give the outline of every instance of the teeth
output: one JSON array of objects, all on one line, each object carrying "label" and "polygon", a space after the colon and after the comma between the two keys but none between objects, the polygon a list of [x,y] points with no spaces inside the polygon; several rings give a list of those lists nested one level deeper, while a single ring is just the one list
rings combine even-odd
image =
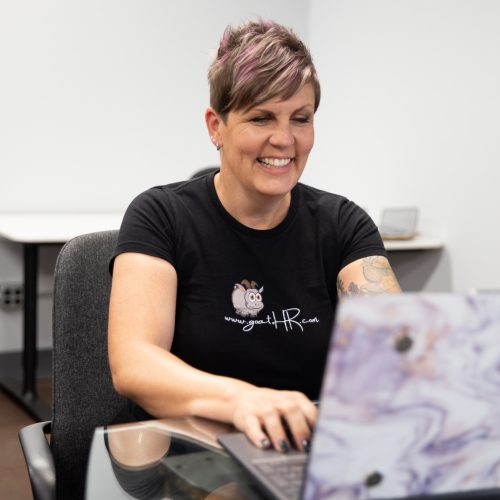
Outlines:
[{"label": "teeth", "polygon": [[291,158],[284,158],[280,159],[272,158],[263,158],[259,159],[259,162],[271,167],[277,167],[275,168],[286,166],[291,160]]}]

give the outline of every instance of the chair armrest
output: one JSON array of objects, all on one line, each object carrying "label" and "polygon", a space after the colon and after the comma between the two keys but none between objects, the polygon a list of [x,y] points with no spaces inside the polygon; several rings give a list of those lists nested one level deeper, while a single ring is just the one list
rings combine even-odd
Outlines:
[{"label": "chair armrest", "polygon": [[55,500],[55,466],[52,453],[49,444],[45,435],[51,432],[51,422],[47,421],[26,426],[19,430],[19,438],[21,446],[27,466],[33,494],[34,500]]}]

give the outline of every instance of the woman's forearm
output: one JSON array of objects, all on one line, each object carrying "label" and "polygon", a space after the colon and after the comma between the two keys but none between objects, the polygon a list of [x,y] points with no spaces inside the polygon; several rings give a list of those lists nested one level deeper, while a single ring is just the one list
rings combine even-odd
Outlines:
[{"label": "woman's forearm", "polygon": [[136,402],[149,413],[158,418],[174,417],[192,415],[200,416],[226,422],[232,422],[236,399],[246,390],[254,388],[251,384],[235,379],[211,374],[192,367],[161,347],[142,341],[136,341],[114,352],[111,361],[113,382],[118,392]]}]

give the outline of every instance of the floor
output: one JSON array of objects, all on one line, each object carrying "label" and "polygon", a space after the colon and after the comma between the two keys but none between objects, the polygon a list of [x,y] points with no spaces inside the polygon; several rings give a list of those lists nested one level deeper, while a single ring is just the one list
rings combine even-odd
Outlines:
[{"label": "floor", "polygon": [[[0,441],[2,445],[0,448],[0,499],[6,499],[27,500],[32,499],[31,488],[25,463],[18,439],[18,433],[19,429],[34,422],[35,421],[16,405],[13,402],[3,391],[0,391]],[[41,380],[38,385],[38,392],[41,397],[50,403],[51,397],[51,384],[50,380]]]},{"label": "floor", "polygon": [[[20,408],[0,389],[0,443],[3,443],[0,447],[0,499],[31,500],[32,495],[26,466],[19,442],[18,435],[19,429],[34,422],[32,418]],[[51,395],[52,391],[50,375],[51,371],[51,353],[42,351],[39,356],[39,363],[37,389],[39,397],[51,404]],[[7,355],[1,354],[0,359],[0,378],[13,375],[15,379],[19,380],[20,374],[21,359],[20,354]]]}]

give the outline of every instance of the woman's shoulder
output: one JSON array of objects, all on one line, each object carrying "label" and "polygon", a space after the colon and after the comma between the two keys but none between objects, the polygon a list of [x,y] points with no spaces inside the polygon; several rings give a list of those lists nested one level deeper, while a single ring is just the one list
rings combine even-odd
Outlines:
[{"label": "woman's shoulder", "polygon": [[345,196],[317,188],[306,184],[298,183],[297,188],[300,198],[303,203],[311,203],[315,204],[319,207],[331,208],[336,207],[340,208],[344,205],[354,203]]},{"label": "woman's shoulder", "polygon": [[339,194],[330,192],[314,187],[303,184],[298,184],[299,196],[299,205],[304,209],[312,216],[322,223],[332,221],[338,224],[343,224],[348,222],[363,221],[369,218],[366,210],[347,197]]},{"label": "woman's shoulder", "polygon": [[182,202],[185,198],[202,197],[206,194],[206,185],[207,179],[202,177],[198,178],[180,181],[162,185],[157,185],[149,188],[142,192],[134,198],[131,204],[137,206],[156,204],[170,205],[178,202]]}]

